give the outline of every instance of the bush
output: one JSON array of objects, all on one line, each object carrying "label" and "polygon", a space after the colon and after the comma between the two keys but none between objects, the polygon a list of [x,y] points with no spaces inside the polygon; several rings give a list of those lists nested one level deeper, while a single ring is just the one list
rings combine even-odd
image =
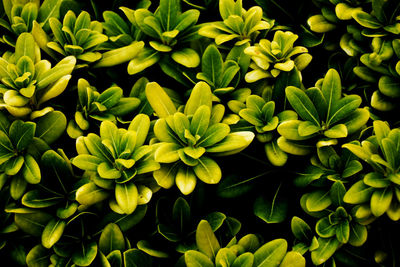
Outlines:
[{"label": "bush", "polygon": [[227,266],[269,267],[306,266],[396,266],[399,262],[398,222],[400,218],[400,132],[398,115],[400,103],[400,2],[395,0],[305,0],[301,1],[245,0],[143,0],[139,1],[3,0],[0,6],[0,224],[0,256],[12,266]]}]

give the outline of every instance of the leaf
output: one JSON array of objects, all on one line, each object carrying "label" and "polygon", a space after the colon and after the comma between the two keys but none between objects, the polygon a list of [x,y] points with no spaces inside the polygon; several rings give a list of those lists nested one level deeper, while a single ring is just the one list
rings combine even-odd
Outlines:
[{"label": "leaf", "polygon": [[331,205],[332,201],[330,198],[329,191],[326,192],[322,190],[317,190],[307,194],[307,198],[306,205],[307,209],[312,212],[321,211],[325,209]]},{"label": "leaf", "polygon": [[280,265],[278,266],[281,267],[305,267],[306,265],[306,261],[304,257],[298,252],[294,251],[289,251],[285,256]]},{"label": "leaf", "polygon": [[350,234],[349,241],[347,242],[353,246],[361,246],[366,242],[368,234],[367,228],[365,225],[361,225],[357,223],[353,224],[351,224],[350,229]]},{"label": "leaf", "polygon": [[58,18],[59,16],[59,11],[62,0],[44,0],[39,9],[37,21],[41,23],[41,25],[46,32],[49,32],[50,28],[49,24],[49,20],[51,17]]},{"label": "leaf", "polygon": [[211,228],[210,224],[205,220],[201,220],[196,230],[196,240],[197,248],[209,258],[212,260],[214,260],[220,248],[220,245],[216,237]]},{"label": "leaf", "polygon": [[303,241],[310,241],[312,237],[313,233],[310,227],[305,221],[298,217],[294,216],[291,221],[291,229],[293,234],[298,240]]},{"label": "leaf", "polygon": [[321,90],[325,99],[327,103],[327,114],[326,121],[329,121],[331,117],[333,112],[333,108],[340,99],[341,97],[342,88],[341,83],[340,77],[338,73],[335,69],[329,69],[325,77],[324,77],[322,86]]},{"label": "leaf", "polygon": [[34,158],[29,154],[26,154],[24,158],[24,165],[22,171],[24,178],[28,183],[33,184],[37,184],[40,182],[41,178],[41,172],[38,164]]},{"label": "leaf", "polygon": [[35,136],[40,138],[48,144],[51,144],[57,140],[64,132],[66,128],[67,121],[65,116],[62,112],[58,111],[55,111],[48,113],[44,116],[39,118],[36,124],[36,129]]},{"label": "leaf", "polygon": [[135,184],[131,182],[127,183],[121,184],[116,184],[115,187],[115,198],[118,204],[121,209],[125,214],[129,214],[133,213],[136,208],[138,199],[138,192],[137,188]]},{"label": "leaf", "polygon": [[96,203],[100,202],[108,198],[109,197],[109,193],[105,190],[96,186],[93,182],[90,182],[80,187],[76,192],[76,201],[83,205],[92,205]]},{"label": "leaf", "polygon": [[370,29],[378,29],[382,27],[382,26],[378,20],[376,20],[376,18],[365,12],[360,10],[359,10],[352,12],[352,16],[360,25]]},{"label": "leaf", "polygon": [[290,86],[286,88],[286,96],[288,99],[290,103],[295,110],[302,119],[305,120],[312,122],[316,125],[320,126],[320,119],[318,115],[317,111],[314,105],[305,93],[305,92],[298,88],[291,86]]},{"label": "leaf", "polygon": [[17,40],[15,47],[15,56],[16,60],[20,59],[21,57],[26,56],[30,58],[33,62],[36,62],[35,57],[35,41],[33,37],[30,33],[25,32],[21,34],[20,34]]},{"label": "leaf", "polygon": [[144,145],[148,132],[150,128],[150,118],[145,114],[139,114],[134,117],[129,126],[128,130],[131,131],[135,131],[136,133],[136,141],[135,150]]},{"label": "leaf", "polygon": [[36,189],[37,190],[32,190],[24,194],[24,195],[21,200],[22,204],[27,207],[34,208],[44,208],[53,206],[62,201],[62,197],[53,194],[43,193],[43,192]]},{"label": "leaf", "polygon": [[191,193],[192,193],[195,188],[197,181],[196,177],[191,167],[187,166],[182,166],[178,168],[178,169],[175,177],[173,177],[177,186],[181,192],[182,194],[187,195]]},{"label": "leaf", "polygon": [[98,166],[102,163],[103,163],[102,159],[99,158],[95,156],[87,154],[81,154],[72,159],[72,164],[81,169],[91,171],[97,171]]},{"label": "leaf", "polygon": [[41,267],[48,266],[49,259],[51,255],[51,252],[40,244],[38,244],[30,250],[28,254],[26,256],[26,264],[29,266]]},{"label": "leaf", "polygon": [[249,251],[238,256],[235,260],[232,265],[232,267],[252,267],[254,262],[254,256]]},{"label": "leaf", "polygon": [[183,48],[183,49],[175,51],[171,54],[171,58],[176,62],[188,68],[193,68],[197,67],[200,63],[200,58],[197,52],[194,50],[190,48]]},{"label": "leaf", "polygon": [[212,94],[210,86],[207,83],[203,82],[198,82],[193,89],[188,100],[187,101],[184,110],[184,114],[187,115],[192,115],[196,112],[199,107],[203,105],[207,106],[211,111],[212,107]]},{"label": "leaf", "polygon": [[315,229],[318,235],[324,238],[328,238],[333,237],[336,235],[336,230],[338,227],[338,225],[332,225],[328,217],[324,217],[318,221],[315,227]]},{"label": "leaf", "polygon": [[26,214],[16,213],[15,216],[15,222],[19,229],[33,236],[40,237],[46,225],[52,218],[50,214],[39,211],[40,212],[30,213],[24,213]]},{"label": "leaf", "polygon": [[209,147],[205,150],[209,153],[215,153],[218,155],[229,155],[238,153],[250,145],[255,136],[254,133],[247,131],[240,131],[242,132],[237,132],[231,133],[227,136],[220,142],[219,142],[211,147]]},{"label": "leaf", "polygon": [[315,250],[311,252],[311,257],[313,264],[318,265],[319,265],[327,261],[336,251],[340,244],[340,242],[335,238],[318,238],[319,247]]},{"label": "leaf", "polygon": [[75,251],[72,255],[72,260],[76,265],[81,266],[88,266],[92,263],[95,258],[96,257],[98,248],[96,242],[92,242],[87,244],[82,243],[80,247],[81,249]]},{"label": "leaf", "polygon": [[218,252],[216,256],[215,262],[217,267],[230,266],[231,266],[236,258],[236,256],[233,251],[229,248],[221,248]]},{"label": "leaf", "polygon": [[62,235],[66,226],[66,222],[62,220],[58,219],[51,219],[53,220],[49,221],[43,231],[42,236],[42,244],[45,248],[50,249],[54,244],[58,242]]},{"label": "leaf", "polygon": [[190,250],[186,252],[185,251],[184,257],[185,263],[187,267],[196,267],[200,266],[205,267],[214,267],[214,265],[212,261],[205,255],[204,254],[194,250]]},{"label": "leaf", "polygon": [[364,184],[365,183],[361,180],[351,186],[344,196],[343,201],[350,204],[360,204],[369,201],[371,196],[375,189]]},{"label": "leaf", "polygon": [[204,74],[208,77],[213,84],[214,85],[216,85],[219,80],[221,79],[223,67],[223,62],[222,57],[220,53],[215,45],[211,44],[206,49],[203,54],[202,59],[202,70]]},{"label": "leaf", "polygon": [[179,157],[178,150],[181,149],[181,146],[175,143],[168,143],[164,142],[166,143],[161,143],[160,145],[155,152],[154,157],[154,158],[157,162],[164,163],[173,163],[179,160]]},{"label": "leaf", "polygon": [[35,134],[36,126],[36,124],[32,122],[24,122],[20,120],[15,120],[11,125],[9,131],[10,138],[16,149],[19,151],[26,149],[31,142]]},{"label": "leaf", "polygon": [[263,220],[268,223],[281,223],[286,219],[288,211],[288,203],[287,199],[283,198],[279,193],[281,187],[281,183],[275,192],[272,200],[262,197],[257,198],[254,204],[254,214]]},{"label": "leaf", "polygon": [[162,87],[155,82],[151,82],[146,85],[146,89],[145,90],[147,99],[155,112],[160,118],[163,118],[172,115],[176,112],[176,109],[171,99],[170,98],[165,92]]},{"label": "leaf", "polygon": [[199,135],[197,136],[203,136],[206,132],[208,128],[210,120],[211,112],[210,108],[204,105],[203,105],[198,108],[194,114],[190,124],[190,131],[193,136]]},{"label": "leaf", "polygon": [[384,189],[378,189],[373,192],[371,196],[370,205],[372,214],[376,217],[379,217],[385,213],[389,208],[392,201],[393,196],[393,192],[392,188],[388,187]]},{"label": "leaf", "polygon": [[147,266],[151,266],[151,257],[147,254],[137,249],[133,248],[127,250],[123,252],[123,256],[125,267],[134,267]]},{"label": "leaf", "polygon": [[102,231],[99,241],[99,247],[100,251],[107,255],[111,252],[115,250],[125,251],[125,242],[123,234],[121,230],[118,225],[113,223],[109,223]]},{"label": "leaf", "polygon": [[71,73],[75,66],[76,62],[76,58],[73,56],[68,56],[63,59],[57,63],[54,67],[42,73],[38,74],[37,78],[38,82],[37,85],[38,89],[40,89],[44,88],[53,83],[59,80],[63,76],[71,74]]},{"label": "leaf", "polygon": [[327,122],[329,126],[344,119],[347,117],[359,107],[361,103],[361,98],[357,95],[348,95],[339,100],[332,108],[332,111],[331,116]]},{"label": "leaf", "polygon": [[216,184],[219,182],[222,177],[222,173],[220,168],[216,162],[212,159],[204,156],[198,159],[198,163],[197,165],[193,167],[193,169],[197,177],[204,182],[208,184]]},{"label": "leaf", "polygon": [[252,266],[263,267],[277,267],[283,259],[286,253],[287,249],[287,241],[283,239],[275,239],[265,244],[257,250],[254,254],[254,265]]},{"label": "leaf", "polygon": [[174,226],[176,226],[176,228],[180,230],[180,233],[184,233],[184,231],[187,227],[189,222],[190,222],[190,216],[191,214],[189,205],[184,198],[180,197],[175,201],[175,202],[173,206],[172,217],[172,218],[174,222]]},{"label": "leaf", "polygon": [[176,0],[160,0],[159,11],[159,18],[163,27],[165,31],[169,31],[173,29],[176,25],[177,24],[178,14],[179,14],[181,10],[180,1]]}]

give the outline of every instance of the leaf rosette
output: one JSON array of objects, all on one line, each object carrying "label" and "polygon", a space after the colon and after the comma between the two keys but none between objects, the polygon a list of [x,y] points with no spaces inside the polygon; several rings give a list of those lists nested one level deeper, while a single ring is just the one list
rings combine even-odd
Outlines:
[{"label": "leaf rosette", "polygon": [[157,162],[161,163],[161,168],[153,173],[155,179],[161,187],[169,188],[176,184],[182,193],[186,195],[191,193],[196,186],[197,178],[208,184],[217,184],[222,177],[221,169],[212,157],[235,154],[246,148],[254,138],[254,133],[246,131],[231,133],[228,124],[221,123],[224,113],[223,105],[212,106],[212,95],[210,87],[205,82],[198,82],[194,88],[184,108],[184,113],[177,111],[172,101],[160,86],[155,83],[149,83],[146,88],[146,94],[149,102],[159,117],[154,126],[154,133],[159,142],[154,155]]},{"label": "leaf rosette", "polygon": [[[138,205],[142,205],[149,202],[153,193],[154,183],[145,174],[158,170],[160,166],[154,159],[152,146],[148,145],[144,145],[150,126],[150,118],[146,115],[140,114],[133,119],[128,129],[119,128],[111,122],[107,121],[102,122],[100,126],[100,136],[91,133],[84,137],[79,137],[76,142],[76,147],[79,155],[74,158],[71,162],[77,167],[88,172],[92,181],[80,187],[76,193],[76,200],[83,205],[91,205],[109,198],[109,206],[115,212],[121,214],[129,214],[133,213]],[[110,193],[115,195],[110,198]]]}]

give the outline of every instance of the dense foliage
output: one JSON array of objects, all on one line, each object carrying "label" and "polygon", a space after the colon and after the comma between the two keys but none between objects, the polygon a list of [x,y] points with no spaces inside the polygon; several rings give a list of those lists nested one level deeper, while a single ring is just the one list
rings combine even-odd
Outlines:
[{"label": "dense foliage", "polygon": [[213,267],[400,266],[398,224],[400,217],[400,133],[398,113],[400,109],[400,2],[396,0],[168,0],[114,1],[76,0],[1,0],[0,12],[0,257],[11,266],[100,266],[104,267],[163,266]]}]

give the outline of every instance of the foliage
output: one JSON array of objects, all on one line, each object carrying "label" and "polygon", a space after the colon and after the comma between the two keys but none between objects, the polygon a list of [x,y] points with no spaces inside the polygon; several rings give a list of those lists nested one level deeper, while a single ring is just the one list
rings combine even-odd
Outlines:
[{"label": "foliage", "polygon": [[400,130],[398,117],[400,94],[400,5],[398,0],[200,0],[83,1],[73,0],[2,0],[0,6],[0,210],[0,255],[9,266],[98,266],[102,267],[161,266],[258,266],[397,266],[400,246],[397,230],[400,217]]}]

